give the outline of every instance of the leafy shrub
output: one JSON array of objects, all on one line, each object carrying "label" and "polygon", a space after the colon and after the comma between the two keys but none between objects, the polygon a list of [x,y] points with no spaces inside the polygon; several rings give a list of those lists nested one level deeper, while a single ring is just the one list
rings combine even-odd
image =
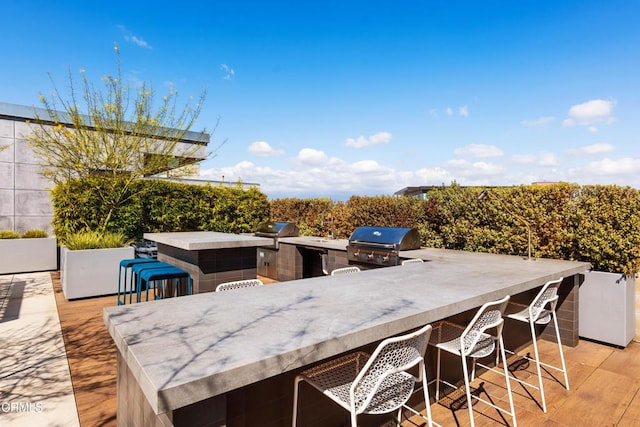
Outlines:
[{"label": "leafy shrub", "polygon": [[48,237],[48,233],[44,230],[40,229],[31,229],[33,230],[28,230],[23,233],[21,237],[24,238],[44,238]]},{"label": "leafy shrub", "polygon": [[[236,233],[251,232],[262,222],[268,218],[269,203],[265,195],[255,188],[245,189],[241,186],[223,187],[199,186],[153,179],[137,181],[130,186],[116,186],[103,184],[108,178],[88,177],[57,185],[51,193],[54,207],[54,231],[59,240],[64,242],[67,236],[84,230],[107,231],[123,233],[127,239],[140,240],[145,232],[212,231]],[[96,192],[121,191],[127,198],[127,202],[114,210],[103,204],[104,197],[97,197]],[[102,230],[103,219],[108,216],[106,229]]]},{"label": "leafy shrub", "polygon": [[99,249],[110,248],[117,248],[126,246],[130,243],[124,235],[120,233],[109,232],[101,233],[94,231],[84,231],[76,233],[70,234],[66,236],[64,243],[67,248],[71,250]]},{"label": "leafy shrub", "polygon": [[20,238],[20,234],[17,232],[10,230],[0,230],[0,239],[15,239]]}]

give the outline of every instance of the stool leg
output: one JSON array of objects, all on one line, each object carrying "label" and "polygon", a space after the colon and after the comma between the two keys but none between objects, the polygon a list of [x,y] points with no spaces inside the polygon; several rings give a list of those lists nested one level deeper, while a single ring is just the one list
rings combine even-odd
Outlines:
[{"label": "stool leg", "polygon": [[567,370],[564,357],[561,341],[558,324],[555,309],[552,313],[555,329],[557,342],[562,366],[563,374],[564,372],[565,386],[566,390],[569,390],[569,382],[568,377]]},{"label": "stool leg", "polygon": [[536,336],[535,331],[535,324],[531,319],[529,322],[530,326],[533,345],[534,349],[534,353],[536,366],[538,378],[540,394],[541,396],[543,413],[547,413],[546,401],[544,392],[544,388],[541,369],[538,349]]},{"label": "stool leg", "polygon": [[[124,303],[120,301],[120,282],[122,278],[122,266],[120,266],[118,270],[118,305],[123,305]],[[127,269],[125,268],[124,272],[125,276],[125,288],[126,288],[127,273]],[[125,302],[127,301],[127,293],[125,289],[124,298]]]},{"label": "stool leg", "polygon": [[132,300],[134,291],[134,283],[136,287],[137,285],[137,275],[134,274],[133,270],[131,270],[130,277],[130,281],[129,300],[129,304],[132,304]]},{"label": "stool leg", "polygon": [[[517,423],[516,419],[515,408],[512,391],[511,389],[510,378],[507,363],[503,362],[503,367],[509,400],[510,408],[510,414],[512,418],[513,423],[513,427],[517,427]],[[503,339],[502,334],[500,334],[499,341],[500,352],[503,360],[506,361],[506,356],[505,352]]]},{"label": "stool leg", "polygon": [[465,355],[461,355],[463,371],[464,378],[465,384],[465,389],[469,414],[471,427],[474,427],[475,425],[473,413],[473,409],[470,386],[469,375],[467,364],[467,359]]},{"label": "stool leg", "polygon": [[441,360],[441,349],[437,347],[437,362],[436,367],[437,365],[436,372],[436,401],[439,401],[440,378],[441,372],[441,366],[440,368]]},{"label": "stool leg", "polygon": [[140,276],[137,277],[137,282],[136,291],[137,295],[136,302],[139,303],[141,302],[141,296],[142,288],[141,290],[142,284],[142,277]]}]

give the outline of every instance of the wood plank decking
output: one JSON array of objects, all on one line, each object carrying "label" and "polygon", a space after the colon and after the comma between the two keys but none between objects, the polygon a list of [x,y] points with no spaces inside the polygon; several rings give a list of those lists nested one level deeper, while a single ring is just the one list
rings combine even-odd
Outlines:
[{"label": "wood plank decking", "polygon": [[[532,389],[530,395],[519,385],[513,385],[518,422],[520,426],[640,426],[640,343],[633,342],[623,350],[583,340],[576,348],[564,347],[569,372],[570,390],[566,390],[547,375],[549,379],[544,383],[547,396],[548,413],[544,414],[537,406],[538,392]],[[62,294],[58,272],[53,272],[52,277],[58,309],[81,425],[85,427],[116,426],[116,349],[103,323],[102,308],[116,304],[116,296],[67,301]],[[451,410],[450,400],[443,399],[432,406],[434,420],[445,426],[468,426],[469,422],[466,408]],[[504,386],[492,373],[479,378],[475,384],[483,382],[487,392],[494,400],[506,402]],[[494,409],[489,410],[479,403],[473,407],[477,412],[475,419],[477,426],[506,425]],[[555,344],[539,340],[542,353],[547,360],[556,361]],[[421,426],[426,424],[414,417],[402,423],[403,427]],[[527,371],[521,371],[516,374],[522,378],[529,376],[533,368],[532,363]],[[430,378],[435,372],[434,367],[428,366]],[[256,426],[260,426],[260,420],[256,420]]]}]

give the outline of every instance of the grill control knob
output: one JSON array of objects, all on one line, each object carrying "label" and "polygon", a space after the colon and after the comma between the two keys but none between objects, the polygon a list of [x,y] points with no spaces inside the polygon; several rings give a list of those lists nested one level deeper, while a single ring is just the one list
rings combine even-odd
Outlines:
[{"label": "grill control knob", "polygon": [[374,258],[374,254],[372,251],[372,253],[367,255],[367,257],[370,261],[371,260]]},{"label": "grill control knob", "polygon": [[386,262],[384,263],[388,262],[390,257],[389,258],[389,254],[387,254],[382,257],[382,262]]},{"label": "grill control knob", "polygon": [[353,252],[353,256],[357,258],[358,256],[359,258],[360,253],[360,252],[361,251],[357,250]]}]

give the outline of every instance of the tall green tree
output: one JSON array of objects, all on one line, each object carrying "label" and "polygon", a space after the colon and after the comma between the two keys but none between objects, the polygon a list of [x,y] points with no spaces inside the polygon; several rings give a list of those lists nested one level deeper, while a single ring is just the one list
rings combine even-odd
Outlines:
[{"label": "tall green tree", "polygon": [[39,159],[43,174],[57,185],[76,179],[100,177],[104,184],[96,188],[102,203],[107,207],[107,214],[102,221],[99,232],[107,230],[114,214],[132,197],[133,183],[138,179],[170,171],[176,174],[183,173],[188,165],[207,156],[206,144],[209,138],[204,130],[196,139],[203,144],[189,144],[181,142],[190,131],[200,114],[206,94],[203,90],[196,102],[191,99],[183,104],[178,104],[178,93],[172,88],[162,98],[157,97],[151,84],[145,82],[133,87],[122,78],[119,47],[114,45],[117,66],[115,74],[102,77],[97,86],[88,79],[84,70],[80,71],[81,79],[79,84],[70,71],[68,79],[69,92],[66,96],[60,93],[53,79],[54,93],[48,97],[41,94],[40,99],[47,114],[37,115],[32,134],[28,138],[30,145]]}]

